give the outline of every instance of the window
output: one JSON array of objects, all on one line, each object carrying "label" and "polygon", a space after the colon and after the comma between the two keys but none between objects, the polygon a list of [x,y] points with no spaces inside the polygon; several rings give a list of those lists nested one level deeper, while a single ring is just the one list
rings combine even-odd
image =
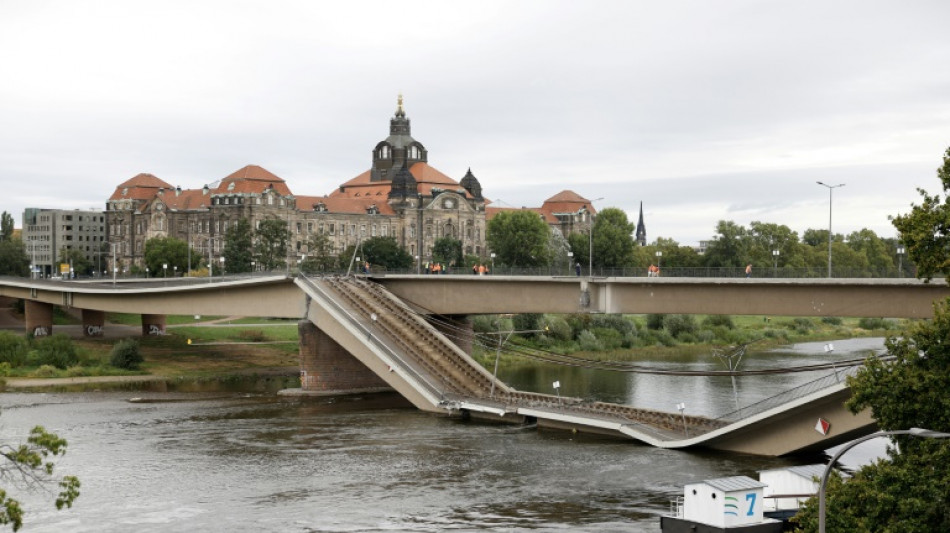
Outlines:
[{"label": "window", "polygon": [[377,225],[375,224],[374,223],[371,227],[371,235],[372,237],[376,237],[377,235]]},{"label": "window", "polygon": [[307,227],[307,232],[308,234],[312,234],[313,232],[314,225],[312,222],[308,222]]},{"label": "window", "polygon": [[388,235],[388,227],[387,225],[383,225],[381,228],[381,234],[383,237],[387,237]]},{"label": "window", "polygon": [[296,234],[298,234],[299,235],[302,231],[302,224],[301,222],[297,222],[296,225]]},{"label": "window", "polygon": [[335,233],[335,224],[333,223],[329,223],[328,230],[329,228],[329,233],[330,235],[334,235]]},{"label": "window", "polygon": [[363,223],[360,227],[360,235],[365,237],[366,235],[366,225],[364,224]]}]

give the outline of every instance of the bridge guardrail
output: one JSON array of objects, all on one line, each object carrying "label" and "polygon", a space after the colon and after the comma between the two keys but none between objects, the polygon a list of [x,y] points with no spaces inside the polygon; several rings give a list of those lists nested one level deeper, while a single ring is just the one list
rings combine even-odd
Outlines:
[{"label": "bridge guardrail", "polygon": [[721,415],[716,420],[732,423],[764,412],[768,410],[788,403],[811,394],[845,382],[846,376],[855,376],[862,365],[856,365],[841,370],[837,370],[831,374],[826,375],[755,403]]}]

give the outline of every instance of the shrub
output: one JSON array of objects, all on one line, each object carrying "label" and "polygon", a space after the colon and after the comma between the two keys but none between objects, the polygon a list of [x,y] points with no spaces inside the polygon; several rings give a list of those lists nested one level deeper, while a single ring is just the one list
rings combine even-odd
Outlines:
[{"label": "shrub", "polygon": [[664,326],[666,315],[662,314],[648,314],[646,318],[646,327],[651,330],[662,330]]},{"label": "shrub", "polygon": [[794,319],[793,324],[793,329],[797,332],[802,334],[806,334],[815,328],[815,324],[812,320],[808,318],[799,317]]},{"label": "shrub", "polygon": [[133,339],[127,339],[117,342],[113,347],[110,362],[112,366],[128,370],[137,370],[140,366],[144,359],[140,352],[138,342]]},{"label": "shrub", "polygon": [[594,333],[588,330],[583,330],[578,337],[578,341],[581,349],[587,351],[599,351],[603,349],[603,346]]},{"label": "shrub", "polygon": [[65,369],[78,363],[78,354],[72,341],[65,334],[55,334],[50,336],[35,338],[33,342],[33,350],[29,355],[37,365],[50,365],[56,368]]},{"label": "shrub", "polygon": [[621,333],[614,329],[606,328],[594,328],[592,331],[604,349],[609,350],[619,348],[622,344],[623,339]]},{"label": "shrub", "polygon": [[639,339],[638,335],[632,333],[626,333],[623,337],[621,346],[624,348],[631,348],[637,346]]},{"label": "shrub", "polygon": [[0,331],[0,362],[8,363],[10,367],[19,367],[26,363],[29,346],[27,340],[23,337],[9,331]]},{"label": "shrub", "polygon": [[703,319],[702,324],[705,327],[711,328],[716,327],[723,327],[730,330],[735,329],[735,325],[732,319],[731,315],[708,315]]},{"label": "shrub", "polygon": [[42,365],[30,374],[33,377],[42,378],[55,377],[57,374],[57,368],[51,365]]},{"label": "shrub", "polygon": [[582,331],[589,330],[592,318],[590,314],[570,314],[566,319],[572,330],[572,338],[578,339]]},{"label": "shrub", "polygon": [[[515,331],[528,331],[541,329],[542,314],[534,313],[515,314],[512,319],[512,321]],[[522,336],[527,337],[534,336],[535,333],[523,333]]]},{"label": "shrub", "polygon": [[9,376],[11,372],[12,368],[9,362],[0,362],[0,376]]},{"label": "shrub", "polygon": [[822,323],[835,326],[838,326],[842,324],[842,319],[839,317],[822,317],[821,320]]},{"label": "shrub", "polygon": [[674,337],[679,339],[684,334],[695,335],[698,329],[695,319],[692,315],[677,314],[667,316],[664,321],[664,326],[668,333]]},{"label": "shrub", "polygon": [[607,328],[615,330],[622,335],[636,331],[635,325],[621,314],[604,314],[600,315],[594,315],[591,320],[591,328]]},{"label": "shrub", "polygon": [[263,330],[241,330],[238,336],[242,341],[249,342],[263,342],[268,339]]},{"label": "shrub", "polygon": [[861,318],[858,323],[858,327],[862,329],[871,330],[888,329],[888,325],[886,321],[882,318]]},{"label": "shrub", "polygon": [[473,330],[477,333],[486,333],[498,331],[497,324],[497,315],[476,315],[473,320]]},{"label": "shrub", "polygon": [[542,326],[548,328],[547,336],[559,341],[570,341],[573,337],[573,332],[571,327],[565,319],[557,316],[546,316],[543,321]]}]

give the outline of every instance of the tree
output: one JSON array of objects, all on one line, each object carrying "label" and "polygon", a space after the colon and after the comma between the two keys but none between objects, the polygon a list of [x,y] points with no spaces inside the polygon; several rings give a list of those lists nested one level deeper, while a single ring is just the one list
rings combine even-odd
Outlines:
[{"label": "tree", "polygon": [[262,269],[267,270],[275,270],[285,267],[289,241],[291,237],[291,233],[287,226],[287,221],[272,218],[261,221],[255,234],[256,258]]},{"label": "tree", "polygon": [[[923,198],[921,205],[912,204],[910,213],[894,217],[892,222],[899,232],[901,242],[905,244],[910,260],[917,265],[917,276],[928,281],[937,275],[943,275],[950,279],[950,228],[950,195],[942,201],[939,194],[931,196],[924,189],[918,188],[918,192]],[[950,147],[943,155],[943,165],[937,169],[937,176],[946,195],[950,189]]]},{"label": "tree", "polygon": [[0,215],[0,240],[5,241],[13,240],[14,228],[14,219],[8,212],[4,211]]},{"label": "tree", "polygon": [[[828,531],[868,531],[921,533],[935,531],[950,531],[950,508],[937,502],[950,502],[950,444],[947,440],[902,436],[895,439],[897,446],[888,449],[887,458],[861,468],[847,482],[836,476],[829,480],[826,496],[826,521]],[[945,341],[950,335],[950,300],[936,304],[934,320],[916,323],[904,336],[887,338],[885,343],[890,360],[871,357],[855,376],[848,380],[852,394],[846,405],[854,413],[868,408],[882,430],[904,430],[917,427],[950,433],[950,374],[950,347]],[[817,523],[817,500],[812,498],[797,517],[805,531],[813,531]]]},{"label": "tree", "polygon": [[[383,237],[379,236],[370,238],[362,242],[362,252],[365,257],[361,257],[361,261],[367,261],[372,265],[376,265],[381,266],[387,269],[406,269],[412,267],[414,259],[410,254],[400,247],[398,243],[394,237]],[[346,256],[348,261],[350,256]]]},{"label": "tree", "polygon": [[173,276],[176,271],[184,274],[188,266],[188,243],[174,237],[156,237],[146,241],[144,256],[145,263],[152,276]]},{"label": "tree", "polygon": [[490,248],[496,255],[496,262],[505,265],[513,267],[530,267],[547,265],[550,260],[550,255],[548,250],[549,228],[546,222],[534,211],[526,210],[504,211],[495,215],[488,223],[486,239]]},{"label": "tree", "polygon": [[254,260],[252,244],[253,240],[253,232],[250,223],[247,218],[242,217],[234,224],[229,227],[225,233],[225,241],[222,256],[225,260],[224,265],[224,270],[229,273],[241,273],[252,271],[251,261]]},{"label": "tree", "polygon": [[750,246],[749,233],[746,228],[731,221],[720,220],[717,225],[717,234],[710,243],[705,254],[705,265],[709,267],[740,267],[750,262],[749,250]]},{"label": "tree", "polygon": [[599,267],[614,268],[626,266],[632,262],[634,243],[633,238],[634,224],[628,221],[626,213],[618,208],[605,208],[598,213],[592,229],[593,251],[593,264]]},{"label": "tree", "polygon": [[328,272],[334,270],[337,264],[337,258],[333,253],[333,245],[327,234],[318,233],[311,236],[307,244],[308,250],[306,258],[300,266],[301,271],[307,274],[312,274],[320,272]]},{"label": "tree", "polygon": [[0,275],[5,275],[27,277],[29,273],[30,258],[27,254],[23,242],[19,239],[9,239],[0,241]]},{"label": "tree", "polygon": [[94,269],[93,265],[86,257],[81,250],[72,248],[63,247],[60,251],[59,256],[60,263],[68,264],[75,275],[90,275]]},{"label": "tree", "polygon": [[462,246],[462,242],[450,236],[446,236],[436,240],[433,246],[432,255],[434,261],[444,263],[450,265],[463,265]]},{"label": "tree", "polygon": [[[55,457],[64,455],[67,447],[67,441],[47,431],[41,426],[35,426],[31,431],[26,444],[15,446],[4,444],[0,446],[0,456],[4,460],[0,466],[0,480],[11,484],[18,489],[27,490],[56,484],[60,490],[55,499],[56,508],[60,510],[64,507],[70,508],[79,495],[80,481],[74,476],[64,476],[58,480],[54,477]],[[16,532],[23,526],[23,510],[18,500],[8,495],[6,490],[0,488],[0,524],[9,524]]]}]

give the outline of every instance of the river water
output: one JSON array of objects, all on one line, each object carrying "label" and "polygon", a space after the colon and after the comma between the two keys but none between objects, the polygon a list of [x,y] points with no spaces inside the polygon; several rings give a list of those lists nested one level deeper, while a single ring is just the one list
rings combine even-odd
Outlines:
[{"label": "river water", "polygon": [[[49,495],[17,493],[27,506],[25,532],[279,531],[304,532],[424,531],[659,531],[659,517],[687,482],[741,474],[757,477],[758,470],[813,462],[822,458],[766,458],[717,452],[661,450],[631,442],[439,417],[419,412],[393,394],[315,399],[286,398],[267,393],[172,393],[89,392],[83,393],[5,393],[0,396],[0,442],[19,442],[34,424],[41,424],[69,440],[69,453],[58,463],[58,472],[79,475],[83,493],[71,510],[54,511]],[[679,402],[686,402],[690,413],[715,414],[731,410],[734,400],[730,378],[691,378],[607,373],[569,368],[518,366],[504,369],[500,376],[520,389],[551,392],[551,382],[561,380],[562,394],[613,400],[670,410]],[[747,354],[743,368],[796,364],[857,357],[881,347],[881,339],[835,342],[835,353],[824,355],[821,344],[799,345],[785,350]],[[818,376],[793,374],[739,378],[737,385],[742,403],[752,402]],[[706,355],[651,364],[684,368],[723,368]],[[128,401],[135,396],[149,401]]]}]

